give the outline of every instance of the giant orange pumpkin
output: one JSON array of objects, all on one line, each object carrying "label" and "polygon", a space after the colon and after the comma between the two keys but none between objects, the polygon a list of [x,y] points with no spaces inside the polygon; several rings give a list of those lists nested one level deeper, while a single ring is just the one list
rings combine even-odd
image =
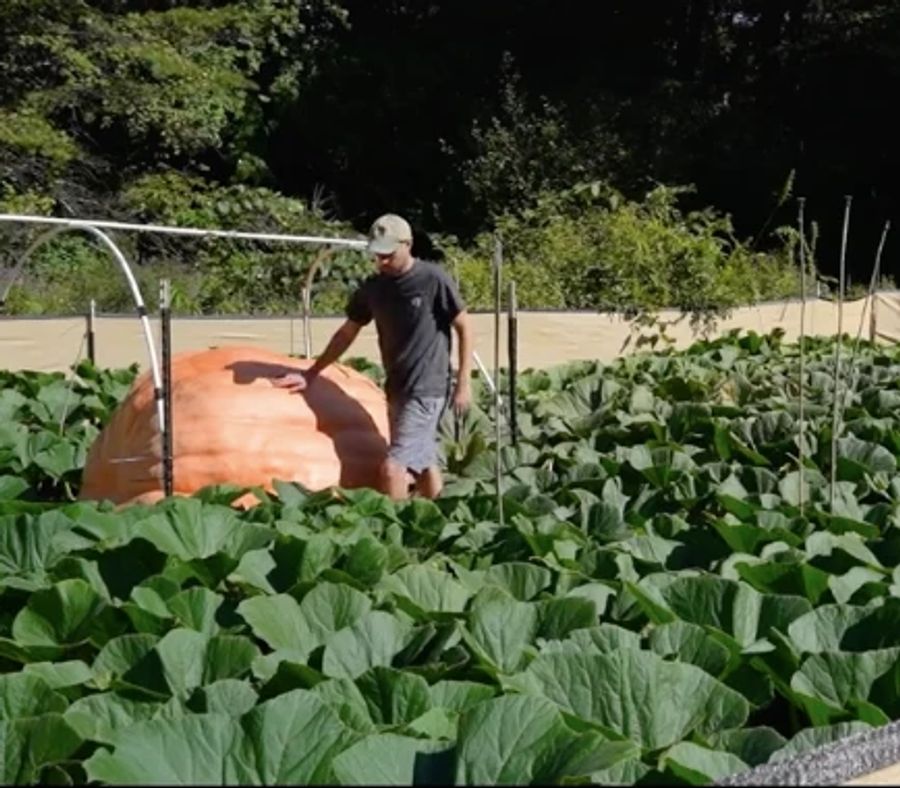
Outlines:
[{"label": "giant orange pumpkin", "polygon": [[[296,481],[315,491],[335,485],[346,487],[376,486],[378,466],[386,452],[388,431],[385,394],[368,377],[344,365],[332,364],[301,394],[273,386],[272,379],[292,370],[308,368],[313,363],[253,347],[223,347],[175,354],[172,359],[173,485],[175,494],[190,494],[207,485],[228,483],[272,489],[272,479]],[[81,498],[109,499],[117,503],[152,502],[162,497],[162,447],[151,375],[147,371],[139,377],[89,451],[82,479]]]}]

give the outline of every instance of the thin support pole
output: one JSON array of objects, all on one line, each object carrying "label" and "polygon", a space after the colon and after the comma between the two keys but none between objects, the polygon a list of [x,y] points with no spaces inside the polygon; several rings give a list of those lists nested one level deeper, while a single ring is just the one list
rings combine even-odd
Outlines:
[{"label": "thin support pole", "polygon": [[[461,423],[460,414],[456,408],[452,408],[453,416],[453,437],[454,443],[458,444],[460,440],[461,428]],[[457,292],[460,292],[460,280],[458,266],[456,259],[454,258],[452,262],[453,277]],[[477,354],[473,352],[473,357],[477,359]]]},{"label": "thin support pole", "polygon": [[801,196],[798,200],[798,216],[801,300],[800,316],[799,359],[799,428],[798,463],[799,487],[799,507],[801,519],[804,514],[805,438],[805,328],[806,306],[806,276],[805,233],[804,212],[805,198]]},{"label": "thin support pole", "polygon": [[[865,305],[871,302],[874,313],[875,292],[880,271],[882,253],[890,226],[890,221],[886,220],[875,257],[870,283],[853,346],[849,363],[851,380],[849,391],[844,404],[851,401],[855,395],[859,377],[859,369],[856,362],[865,322]],[[840,416],[843,417],[843,408]]]},{"label": "thin support pole", "polygon": [[311,297],[312,285],[315,275],[322,264],[334,249],[326,247],[319,250],[307,273],[301,292],[304,348],[304,358],[308,359],[312,357],[311,318]]},{"label": "thin support pole", "polygon": [[493,398],[495,407],[499,413],[504,414],[504,406],[502,400],[502,396],[497,384],[492,378],[491,374],[487,369],[484,363],[477,352],[473,352],[472,357],[475,362],[477,368],[488,388]]},{"label": "thin support pole", "polygon": [[509,285],[508,300],[508,330],[507,334],[508,346],[509,381],[509,419],[511,443],[514,447],[518,444],[517,415],[517,342],[518,338],[517,325],[517,307],[515,281],[511,281]]},{"label": "thin support pole", "polygon": [[833,413],[831,447],[830,490],[830,508],[833,513],[836,497],[837,455],[837,444],[840,428],[840,399],[839,392],[841,381],[841,356],[843,337],[843,306],[846,276],[846,252],[850,210],[852,199],[852,195],[845,195],[845,206],[839,269],[838,302],[838,319],[837,340],[835,346],[835,352],[833,394]]},{"label": "thin support pole", "polygon": [[501,459],[502,461],[501,443],[499,376],[500,354],[500,319],[502,275],[502,244],[498,235],[495,240],[494,258],[493,262],[495,307],[494,322],[494,379],[497,385],[498,396],[495,408],[495,426],[496,458],[495,480],[498,508],[499,525],[503,528],[504,522],[502,488],[501,482],[502,476]]},{"label": "thin support pole", "polygon": [[878,298],[876,293],[873,293],[873,296],[871,305],[869,327],[869,339],[871,343],[875,343],[878,335],[877,328],[877,308]]},{"label": "thin support pole", "polygon": [[171,302],[170,281],[163,278],[160,282],[160,302],[161,342],[164,421],[162,428],[162,446],[163,490],[165,497],[173,496],[174,482],[173,443],[172,422],[172,375],[171,352]]},{"label": "thin support pole", "polygon": [[890,220],[886,220],[876,252],[872,273],[863,310],[855,339],[851,361],[856,355],[861,340],[865,318],[865,306],[868,305],[871,310],[871,314],[874,314],[875,295],[878,279],[880,275],[881,261],[883,250],[890,227]]},{"label": "thin support pole", "polygon": [[95,340],[95,333],[94,326],[96,311],[96,304],[95,299],[91,298],[89,302],[89,308],[86,317],[86,333],[87,357],[92,365],[96,365]]},{"label": "thin support pole", "polygon": [[877,339],[877,320],[876,315],[878,298],[877,295],[878,283],[881,277],[881,259],[883,248],[887,234],[890,228],[890,220],[886,220],[877,253],[872,278],[870,285],[871,302],[870,321],[870,331],[869,329],[870,340],[873,344]]}]

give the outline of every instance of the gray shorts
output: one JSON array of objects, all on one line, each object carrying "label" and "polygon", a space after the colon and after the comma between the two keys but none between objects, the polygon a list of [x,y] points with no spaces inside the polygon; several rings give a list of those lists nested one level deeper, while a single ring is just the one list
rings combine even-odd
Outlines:
[{"label": "gray shorts", "polygon": [[390,445],[387,457],[417,475],[429,467],[438,465],[439,460],[438,447],[438,427],[446,402],[445,397],[423,397],[414,396],[406,398],[391,398],[388,402],[388,410],[390,434]]}]

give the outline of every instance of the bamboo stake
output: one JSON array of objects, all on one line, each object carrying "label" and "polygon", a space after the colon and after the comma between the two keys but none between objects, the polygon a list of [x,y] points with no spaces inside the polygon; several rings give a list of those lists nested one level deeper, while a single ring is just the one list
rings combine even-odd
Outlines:
[{"label": "bamboo stake", "polygon": [[[874,314],[875,296],[874,296],[880,272],[882,254],[888,232],[890,228],[890,220],[886,220],[876,253],[866,299],[866,304],[871,304],[872,313]],[[851,374],[851,384],[847,400],[851,402],[854,396],[859,377],[856,360],[865,321],[865,305],[864,306],[853,347],[850,360]]]},{"label": "bamboo stake", "polygon": [[509,283],[508,302],[507,308],[508,336],[509,392],[509,423],[511,435],[511,442],[513,447],[517,446],[518,440],[517,415],[517,393],[516,389],[517,383],[518,357],[517,304],[516,298],[515,281]]},{"label": "bamboo stake", "polygon": [[494,332],[494,379],[497,390],[497,397],[495,409],[495,424],[496,464],[495,479],[498,509],[498,521],[501,529],[504,525],[504,517],[501,479],[502,475],[501,462],[502,457],[501,453],[500,398],[499,368],[500,362],[500,321],[502,274],[502,244],[498,235],[495,239],[494,260],[494,291],[495,299]]},{"label": "bamboo stake", "polygon": [[837,456],[837,444],[840,425],[840,410],[839,391],[841,376],[841,356],[843,332],[843,307],[846,269],[845,265],[847,240],[852,195],[845,195],[845,206],[839,269],[838,304],[838,319],[837,340],[835,346],[832,437],[831,444],[831,471],[830,508],[833,513],[836,494]]},{"label": "bamboo stake", "polygon": [[[883,250],[890,227],[890,220],[886,220],[877,249],[869,286],[866,298],[866,303],[874,314],[874,304],[875,300],[874,295],[880,274],[881,260]],[[865,320],[865,306],[864,306],[855,340],[853,352],[854,357],[861,341],[861,337]]]}]

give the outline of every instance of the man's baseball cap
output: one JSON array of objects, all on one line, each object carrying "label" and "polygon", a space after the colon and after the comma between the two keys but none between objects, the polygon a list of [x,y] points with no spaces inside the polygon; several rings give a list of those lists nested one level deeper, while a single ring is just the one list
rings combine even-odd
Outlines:
[{"label": "man's baseball cap", "polygon": [[373,254],[391,254],[404,242],[412,244],[412,231],[408,222],[396,214],[385,214],[375,220],[370,229],[367,251]]}]

